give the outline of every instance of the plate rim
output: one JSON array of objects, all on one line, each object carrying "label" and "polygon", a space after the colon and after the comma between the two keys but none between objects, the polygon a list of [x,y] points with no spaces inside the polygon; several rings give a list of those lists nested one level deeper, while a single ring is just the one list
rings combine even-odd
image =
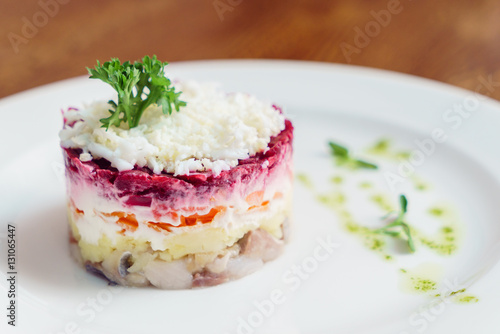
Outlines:
[{"label": "plate rim", "polygon": [[[221,66],[221,65],[241,68],[244,66],[249,66],[261,68],[267,66],[275,68],[280,67],[289,70],[294,70],[307,71],[320,69],[337,70],[364,75],[381,75],[383,79],[396,80],[401,80],[410,83],[421,85],[430,85],[439,90],[445,90],[449,93],[456,95],[471,94],[469,93],[477,94],[484,98],[483,102],[492,103],[496,108],[500,108],[500,101],[492,98],[486,95],[477,93],[471,90],[438,80],[397,71],[366,66],[340,63],[306,60],[281,59],[245,58],[227,59],[221,58],[219,59],[185,60],[169,62],[169,66],[174,67],[192,67]],[[43,93],[47,90],[56,89],[67,84],[77,83],[86,79],[88,79],[88,75],[79,75],[59,80],[54,81],[5,96],[0,99],[0,113],[3,104],[12,102],[12,100],[39,93]]]}]

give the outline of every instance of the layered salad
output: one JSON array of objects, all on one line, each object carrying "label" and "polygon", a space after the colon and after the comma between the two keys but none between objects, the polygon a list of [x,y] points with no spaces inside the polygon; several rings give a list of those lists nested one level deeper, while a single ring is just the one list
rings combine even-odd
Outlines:
[{"label": "layered salad", "polygon": [[292,191],[292,150],[293,126],[279,107],[244,93],[224,93],[212,84],[192,82],[172,82],[165,77],[162,63],[155,58],[144,57],[140,62],[121,64],[117,58],[89,70],[91,77],[110,83],[117,92],[118,101],[94,102],[83,108],[71,108],[63,112],[64,122],[60,135],[66,170],[70,243],[73,256],[89,271],[105,278],[115,284],[134,286],[153,286],[164,289],[182,289],[215,285],[244,276],[258,269],[266,262],[274,259],[283,251],[290,219]]}]

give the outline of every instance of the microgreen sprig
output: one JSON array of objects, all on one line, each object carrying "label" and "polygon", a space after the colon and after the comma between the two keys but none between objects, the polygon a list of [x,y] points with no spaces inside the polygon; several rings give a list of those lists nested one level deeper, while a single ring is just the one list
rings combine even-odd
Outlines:
[{"label": "microgreen sprig", "polygon": [[177,112],[178,110],[187,103],[178,99],[181,92],[175,92],[175,87],[171,86],[171,81],[165,77],[164,68],[168,63],[159,61],[156,56],[151,57],[145,56],[141,62],[137,61],[132,64],[128,61],[121,63],[116,57],[102,64],[98,61],[94,69],[87,68],[91,79],[99,79],[112,86],[114,90],[118,93],[118,102],[110,100],[109,103],[113,109],[110,109],[111,116],[100,120],[104,127],[108,129],[111,125],[118,126],[123,122],[128,123],[129,129],[138,126],[142,114],[149,105],[154,104],[161,106],[163,114],[172,114],[174,107]]},{"label": "microgreen sprig", "polygon": [[328,145],[329,145],[331,154],[336,160],[337,165],[341,166],[344,165],[351,168],[356,169],[378,169],[377,165],[366,161],[354,158],[350,154],[347,148],[332,141],[329,141]]},{"label": "microgreen sprig", "polygon": [[389,224],[381,228],[375,230],[374,232],[383,234],[395,237],[399,236],[401,232],[394,229],[401,228],[402,232],[406,235],[407,239],[408,246],[411,252],[415,252],[415,248],[410,228],[408,224],[404,222],[405,215],[407,212],[408,201],[404,195],[400,195],[400,206],[401,208],[396,219]]}]

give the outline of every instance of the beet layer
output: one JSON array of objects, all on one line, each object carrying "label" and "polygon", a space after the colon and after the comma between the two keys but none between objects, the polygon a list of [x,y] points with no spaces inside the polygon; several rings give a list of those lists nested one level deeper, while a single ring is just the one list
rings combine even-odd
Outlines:
[{"label": "beet layer", "polygon": [[86,183],[97,188],[98,195],[111,199],[116,199],[128,206],[134,206],[151,207],[155,203],[172,209],[184,207],[186,196],[196,198],[198,203],[208,202],[213,199],[227,198],[231,196],[235,188],[244,192],[245,186],[257,180],[265,180],[281,162],[286,161],[291,157],[292,151],[293,127],[290,121],[285,120],[285,129],[276,136],[272,137],[266,152],[259,153],[245,160],[240,160],[238,165],[215,176],[210,172],[198,172],[187,175],[174,176],[167,173],[155,174],[148,168],[137,168],[127,171],[119,171],[111,166],[107,160],[101,159],[83,162],[79,158],[81,150],[64,148],[63,152],[65,160],[67,176],[70,181]]}]

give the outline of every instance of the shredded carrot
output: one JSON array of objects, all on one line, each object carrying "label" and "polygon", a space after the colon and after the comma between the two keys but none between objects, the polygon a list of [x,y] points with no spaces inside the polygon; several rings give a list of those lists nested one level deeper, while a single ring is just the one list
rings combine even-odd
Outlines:
[{"label": "shredded carrot", "polygon": [[265,201],[263,202],[259,205],[255,205],[248,208],[248,211],[256,209],[262,210],[266,210],[268,205],[269,205],[269,201]]},{"label": "shredded carrot", "polygon": [[[264,191],[256,191],[258,192],[254,192],[247,196],[246,201],[251,205],[248,209],[248,211],[257,209],[262,210],[267,210],[267,206],[269,205],[269,200],[263,201]],[[283,198],[283,194],[280,192],[276,192],[273,197],[273,199]]]},{"label": "shredded carrot", "polygon": [[123,212],[117,211],[119,212],[106,213],[102,213],[102,215],[109,217],[116,217],[119,219],[115,222],[125,228],[125,230],[129,230],[134,231],[138,228],[138,222],[136,218],[135,214],[127,214]]},{"label": "shredded carrot", "polygon": [[76,214],[79,215],[83,215],[84,213],[84,211],[79,209],[80,208],[77,208],[73,200],[71,198],[70,201],[71,207],[73,207]]},{"label": "shredded carrot", "polygon": [[248,204],[252,206],[259,205],[263,200],[264,195],[264,191],[262,190],[260,191],[256,191],[249,194],[245,199]]},{"label": "shredded carrot", "polygon": [[180,226],[191,226],[195,225],[199,222],[203,223],[201,224],[206,224],[212,222],[214,218],[219,212],[227,210],[225,209],[227,208],[220,206],[211,209],[208,214],[202,215],[195,214],[188,216],[180,216],[181,222]]},{"label": "shredded carrot", "polygon": [[148,226],[158,231],[164,230],[171,232],[172,228],[189,226],[195,226],[198,222],[202,224],[206,224],[212,222],[214,218],[218,213],[226,210],[226,208],[222,206],[218,206],[211,209],[207,214],[203,215],[195,214],[187,216],[180,216],[181,224],[177,226],[168,223],[158,222],[150,222],[152,221],[147,222]]},{"label": "shredded carrot", "polygon": [[170,232],[171,232],[171,227],[173,227],[171,224],[159,222],[152,222],[150,221],[146,224],[151,228],[152,228],[158,232],[160,232],[163,230]]}]

